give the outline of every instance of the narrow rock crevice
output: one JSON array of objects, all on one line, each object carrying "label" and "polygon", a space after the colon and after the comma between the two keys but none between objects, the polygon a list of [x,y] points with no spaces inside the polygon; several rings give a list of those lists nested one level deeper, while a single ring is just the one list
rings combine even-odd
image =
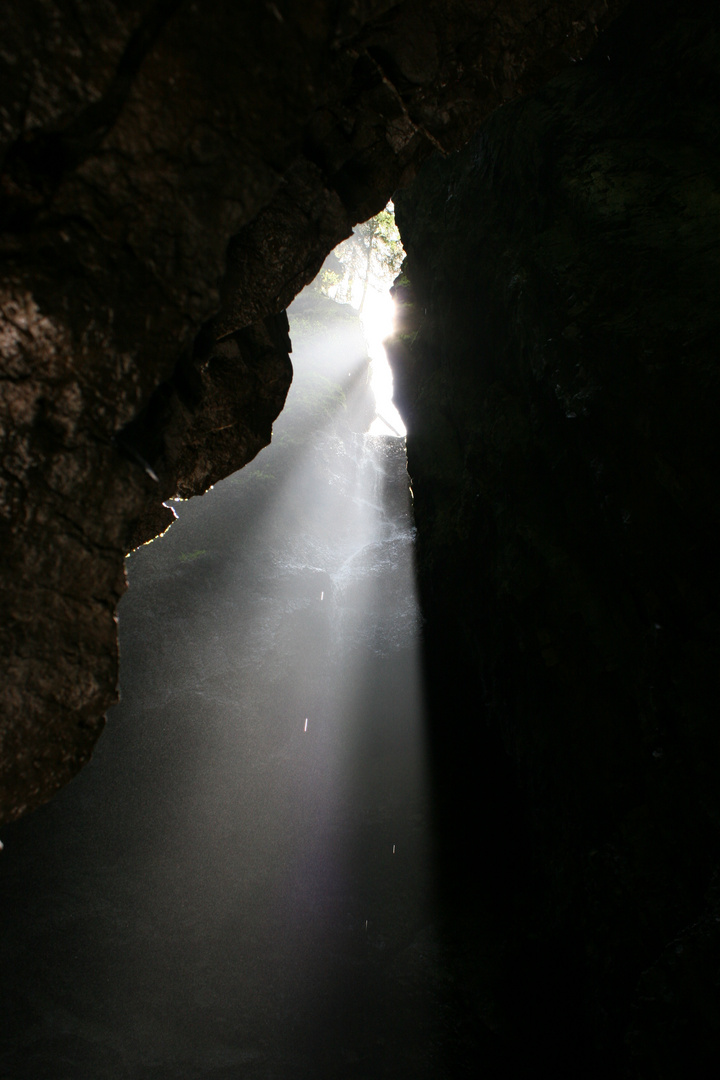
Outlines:
[{"label": "narrow rock crevice", "polygon": [[[480,121],[509,96],[527,89],[530,57],[557,71],[565,61],[557,49],[586,53],[595,6],[586,0],[526,1],[468,7],[463,3],[341,5],[288,0],[280,4],[109,3],[80,8],[69,0],[17,0],[5,14],[0,116],[2,303],[2,477],[0,537],[3,553],[1,650],[4,660],[0,821],[42,803],[87,760],[104,709],[115,699],[117,652],[114,606],[123,590],[122,558],[130,546],[168,523],[167,495],[200,493],[209,482],[244,465],[269,438],[272,420],[282,407],[291,374],[286,350],[278,346],[276,318],[355,224],[378,211],[439,144],[447,151],[462,145]],[[388,58],[383,74],[367,51],[371,46]],[[607,21],[623,6],[616,0],[601,15]],[[405,81],[395,86],[386,73],[398,69]]]}]

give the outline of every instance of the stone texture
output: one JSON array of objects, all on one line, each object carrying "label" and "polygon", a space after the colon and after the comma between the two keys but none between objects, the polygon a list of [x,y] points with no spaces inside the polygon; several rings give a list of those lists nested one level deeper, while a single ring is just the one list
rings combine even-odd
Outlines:
[{"label": "stone texture", "polygon": [[2,253],[2,652],[4,659],[0,821],[44,801],[86,761],[115,691],[117,661],[114,610],[123,586],[123,552],[169,523],[162,502],[178,491],[189,495],[243,464],[269,439],[272,420],[282,406],[291,376],[282,310],[354,224],[378,211],[435,147],[456,148],[496,105],[533,85],[591,47],[597,24],[623,5],[586,0],[420,3],[281,0],[276,4],[17,0],[4,11],[0,92],[0,249]]},{"label": "stone texture", "polygon": [[447,881],[472,904],[479,874],[496,895],[498,935],[507,944],[490,980],[504,1006],[498,1025],[556,1067],[555,1075],[709,1076],[717,1049],[717,897],[711,890],[720,837],[718,693],[720,584],[717,569],[718,384],[720,156],[716,108],[720,63],[720,29],[715,4],[662,4],[634,4],[607,31],[592,56],[531,97],[498,111],[460,155],[427,164],[414,184],[395,200],[407,261],[395,295],[403,304],[402,322],[392,350],[400,408],[405,418],[419,540],[419,567],[435,701],[435,752],[445,824]]}]

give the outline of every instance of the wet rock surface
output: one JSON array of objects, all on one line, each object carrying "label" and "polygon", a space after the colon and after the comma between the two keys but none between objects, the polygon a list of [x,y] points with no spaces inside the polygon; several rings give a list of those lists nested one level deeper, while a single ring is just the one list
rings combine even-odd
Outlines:
[{"label": "wet rock surface", "polygon": [[573,0],[490,0],[477,4],[372,2],[191,3],[174,0],[89,3],[66,0],[17,0],[4,11],[0,119],[0,249],[2,253],[2,641],[2,758],[0,817],[7,820],[44,801],[87,760],[114,695],[117,670],[115,608],[124,587],[122,559],[129,547],[168,525],[164,499],[197,493],[251,459],[270,439],[271,423],[283,405],[291,375],[282,311],[356,222],[375,214],[436,146],[458,147],[491,109],[589,50],[597,25],[622,5]]},{"label": "wet rock surface", "polygon": [[0,1073],[15,1080],[220,1080],[226,1078],[438,1077],[451,1074],[455,1016],[450,975],[433,909],[431,816],[424,779],[423,707],[418,654],[420,622],[413,584],[413,533],[403,441],[364,436],[372,411],[365,352],[356,317],[328,301],[311,296],[296,312],[296,380],[272,446],[201,499],[175,504],[180,519],[165,537],[129,557],[130,588],[121,605],[122,699],[89,766],[50,804],[4,829],[0,881],[0,998],[5,1019],[0,1040]]},{"label": "wet rock surface", "polygon": [[465,926],[471,938],[476,874],[483,868],[507,952],[492,965],[479,942],[475,967],[489,971],[504,1036],[524,1040],[527,1057],[548,1062],[556,1075],[666,1077],[712,1074],[718,1049],[718,916],[715,878],[718,853],[718,529],[718,157],[717,99],[720,29],[713,4],[653,5],[635,4],[609,29],[592,57],[533,96],[499,111],[460,155],[430,163],[395,205],[408,260],[395,297],[404,303],[401,330],[391,350],[399,406],[408,427],[408,459],[415,497],[421,599],[428,621],[428,652],[447,880],[466,897]]}]

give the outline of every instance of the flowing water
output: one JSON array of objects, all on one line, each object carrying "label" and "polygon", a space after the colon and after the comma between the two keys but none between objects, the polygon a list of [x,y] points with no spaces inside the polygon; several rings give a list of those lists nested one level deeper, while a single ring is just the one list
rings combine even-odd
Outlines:
[{"label": "flowing water", "polygon": [[[128,561],[130,588],[120,607],[121,695],[90,766],[49,805],[3,831],[0,883],[2,934],[0,1077],[4,1080],[205,1080],[438,1077],[445,995],[433,925],[431,846],[418,649],[420,628],[413,578],[413,530],[402,440],[364,435],[352,412],[367,408],[364,358],[321,349],[311,328],[296,356],[297,391],[323,387],[322,424],[277,426],[275,446],[202,498],[178,505],[179,519],[163,539],[136,551]],[[335,393],[338,366],[343,369],[343,393]]]}]

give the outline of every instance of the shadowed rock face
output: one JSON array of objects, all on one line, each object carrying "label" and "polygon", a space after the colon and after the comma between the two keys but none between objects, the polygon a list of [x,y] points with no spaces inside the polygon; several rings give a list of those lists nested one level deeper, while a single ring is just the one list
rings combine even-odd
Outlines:
[{"label": "shadowed rock face", "polygon": [[460,893],[473,896],[473,877],[481,871],[496,900],[508,946],[493,976],[507,1007],[505,1022],[562,1075],[669,1077],[711,1074],[718,1043],[717,957],[720,951],[717,863],[720,817],[718,758],[719,637],[717,376],[720,171],[717,113],[720,30],[715,4],[655,4],[651,32],[637,4],[614,23],[589,61],[557,77],[538,93],[496,113],[461,154],[429,163],[395,205],[407,259],[395,299],[404,301],[401,330],[391,349],[399,404],[408,428],[408,460],[414,488],[422,601],[428,621],[436,722],[436,756],[445,808],[447,866]]},{"label": "shadowed rock face", "polygon": [[225,3],[17,1],[4,11],[0,164],[2,276],[2,655],[2,757],[0,821],[43,802],[86,761],[116,690],[115,606],[124,586],[122,558],[128,548],[160,531],[173,517],[161,502],[176,492],[193,495],[246,462],[268,441],[291,378],[284,307],[317,270],[328,252],[358,222],[378,211],[435,147],[456,148],[494,107],[548,76],[591,46],[597,25],[623,4],[581,0],[466,3],[325,2]]}]

